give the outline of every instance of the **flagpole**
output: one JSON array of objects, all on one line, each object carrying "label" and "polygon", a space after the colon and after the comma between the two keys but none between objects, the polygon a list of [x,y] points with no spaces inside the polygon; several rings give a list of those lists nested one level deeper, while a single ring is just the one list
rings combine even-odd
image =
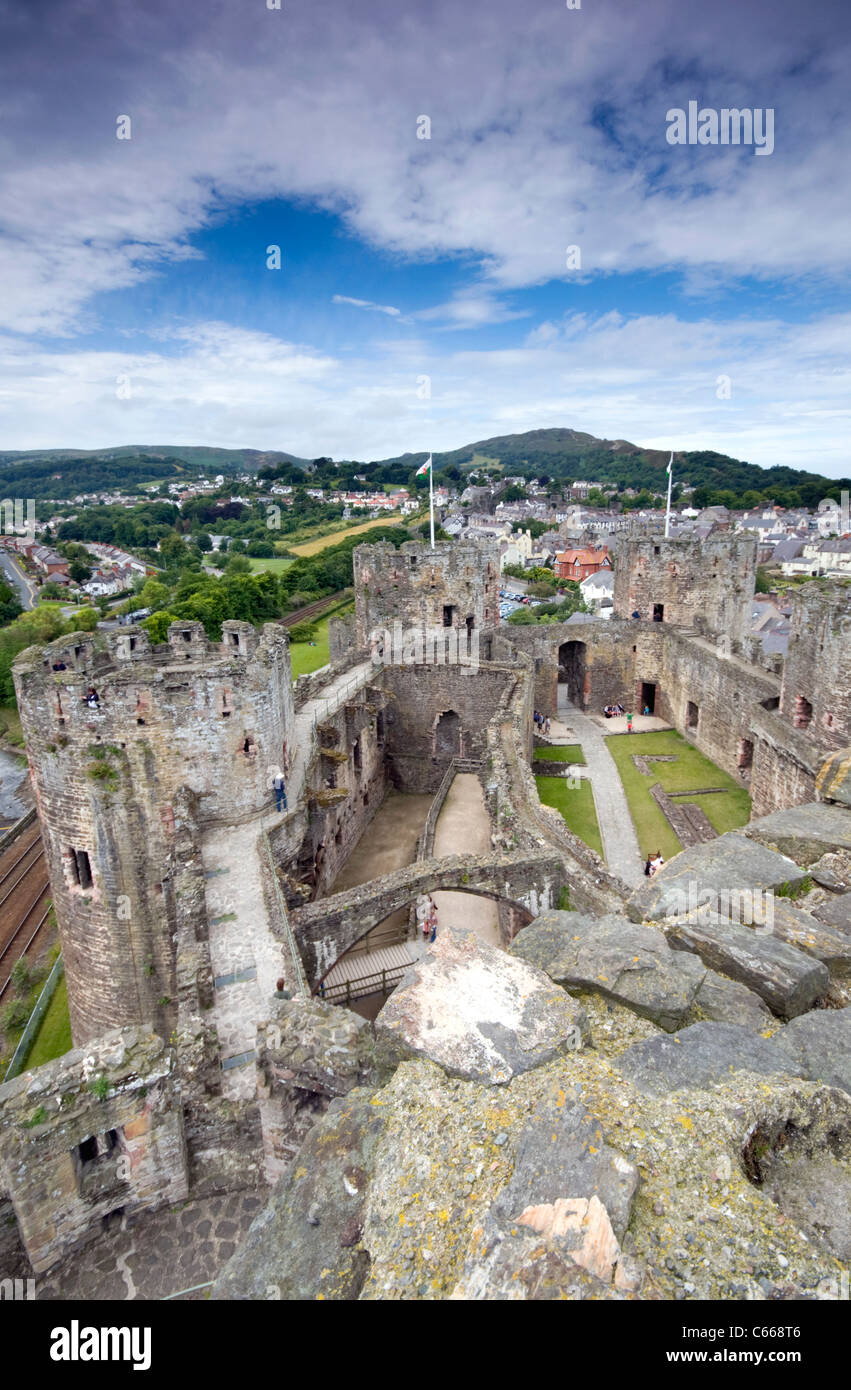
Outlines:
[{"label": "flagpole", "polygon": [[430,535],[431,549],[435,549],[434,518],[433,489],[433,455],[429,454],[429,487],[430,509]]},{"label": "flagpole", "polygon": [[671,508],[672,476],[673,452],[671,452],[668,468],[668,482],[667,503],[665,527],[665,538],[669,538]]}]

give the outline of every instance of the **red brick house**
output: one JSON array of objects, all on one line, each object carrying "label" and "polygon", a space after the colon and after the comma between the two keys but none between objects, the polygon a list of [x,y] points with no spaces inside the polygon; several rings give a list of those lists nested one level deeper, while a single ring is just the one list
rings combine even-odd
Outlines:
[{"label": "red brick house", "polygon": [[611,562],[607,547],[598,549],[590,548],[564,550],[556,554],[554,569],[557,578],[581,581],[603,569],[611,569]]}]

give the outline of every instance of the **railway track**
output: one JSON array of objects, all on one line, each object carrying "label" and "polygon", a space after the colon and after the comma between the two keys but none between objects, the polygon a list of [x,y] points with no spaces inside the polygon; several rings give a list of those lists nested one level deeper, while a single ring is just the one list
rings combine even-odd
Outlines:
[{"label": "railway track", "polygon": [[39,826],[37,822],[11,844],[0,858],[0,1001],[7,995],[15,962],[32,948],[47,920],[50,909],[47,901],[49,886]]},{"label": "railway track", "polygon": [[339,602],[343,596],[345,591],[338,592],[307,605],[298,610],[283,617],[281,621],[284,626],[290,628],[306,620]]}]

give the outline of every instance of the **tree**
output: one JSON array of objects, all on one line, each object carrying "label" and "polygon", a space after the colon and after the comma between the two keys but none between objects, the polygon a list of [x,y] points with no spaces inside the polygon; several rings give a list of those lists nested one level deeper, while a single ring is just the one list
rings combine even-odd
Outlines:
[{"label": "tree", "polygon": [[756,571],[755,592],[763,594],[770,593],[773,587],[769,573],[764,567],[758,566]]},{"label": "tree", "polygon": [[78,584],[82,584],[88,581],[91,577],[92,570],[90,566],[75,558],[69,565],[69,576],[71,580]]},{"label": "tree", "polygon": [[153,644],[164,643],[167,639],[167,632],[169,625],[177,620],[177,614],[163,610],[153,614],[142,622],[142,626],[148,633]]},{"label": "tree", "polygon": [[163,608],[168,601],[170,592],[168,587],[160,581],[154,578],[148,578],[138,593],[138,599],[131,601],[134,608],[139,606],[154,609]]},{"label": "tree", "polygon": [[0,626],[3,626],[17,618],[23,612],[22,607],[14,591],[8,584],[0,581]]},{"label": "tree", "polygon": [[99,619],[98,611],[89,605],[81,607],[72,617],[71,622],[71,630],[88,631],[93,631],[96,629]]},{"label": "tree", "polygon": [[251,574],[251,565],[249,559],[244,555],[240,553],[233,553],[233,546],[230,555],[225,566],[225,575]]}]

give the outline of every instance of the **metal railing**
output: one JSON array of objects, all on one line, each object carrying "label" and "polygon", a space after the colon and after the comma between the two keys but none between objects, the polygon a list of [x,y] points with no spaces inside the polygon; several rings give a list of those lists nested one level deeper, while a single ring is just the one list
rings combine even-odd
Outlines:
[{"label": "metal railing", "polygon": [[354,1000],[369,994],[380,993],[386,996],[393,991],[413,962],[407,964],[383,968],[377,972],[331,985],[324,984],[317,989],[317,996],[328,1002],[349,1004]]},{"label": "metal railing", "polygon": [[31,1014],[13,1055],[4,1078],[4,1082],[17,1077],[25,1068],[25,1064],[46,1012],[64,973],[64,962],[60,954],[53,966]]},{"label": "metal railing", "polygon": [[275,893],[284,935],[288,948],[293,970],[293,985],[296,993],[303,997],[310,997],[310,991],[302,961],[289,920],[286,905],[278,878],[268,834],[264,826],[262,835]]}]

